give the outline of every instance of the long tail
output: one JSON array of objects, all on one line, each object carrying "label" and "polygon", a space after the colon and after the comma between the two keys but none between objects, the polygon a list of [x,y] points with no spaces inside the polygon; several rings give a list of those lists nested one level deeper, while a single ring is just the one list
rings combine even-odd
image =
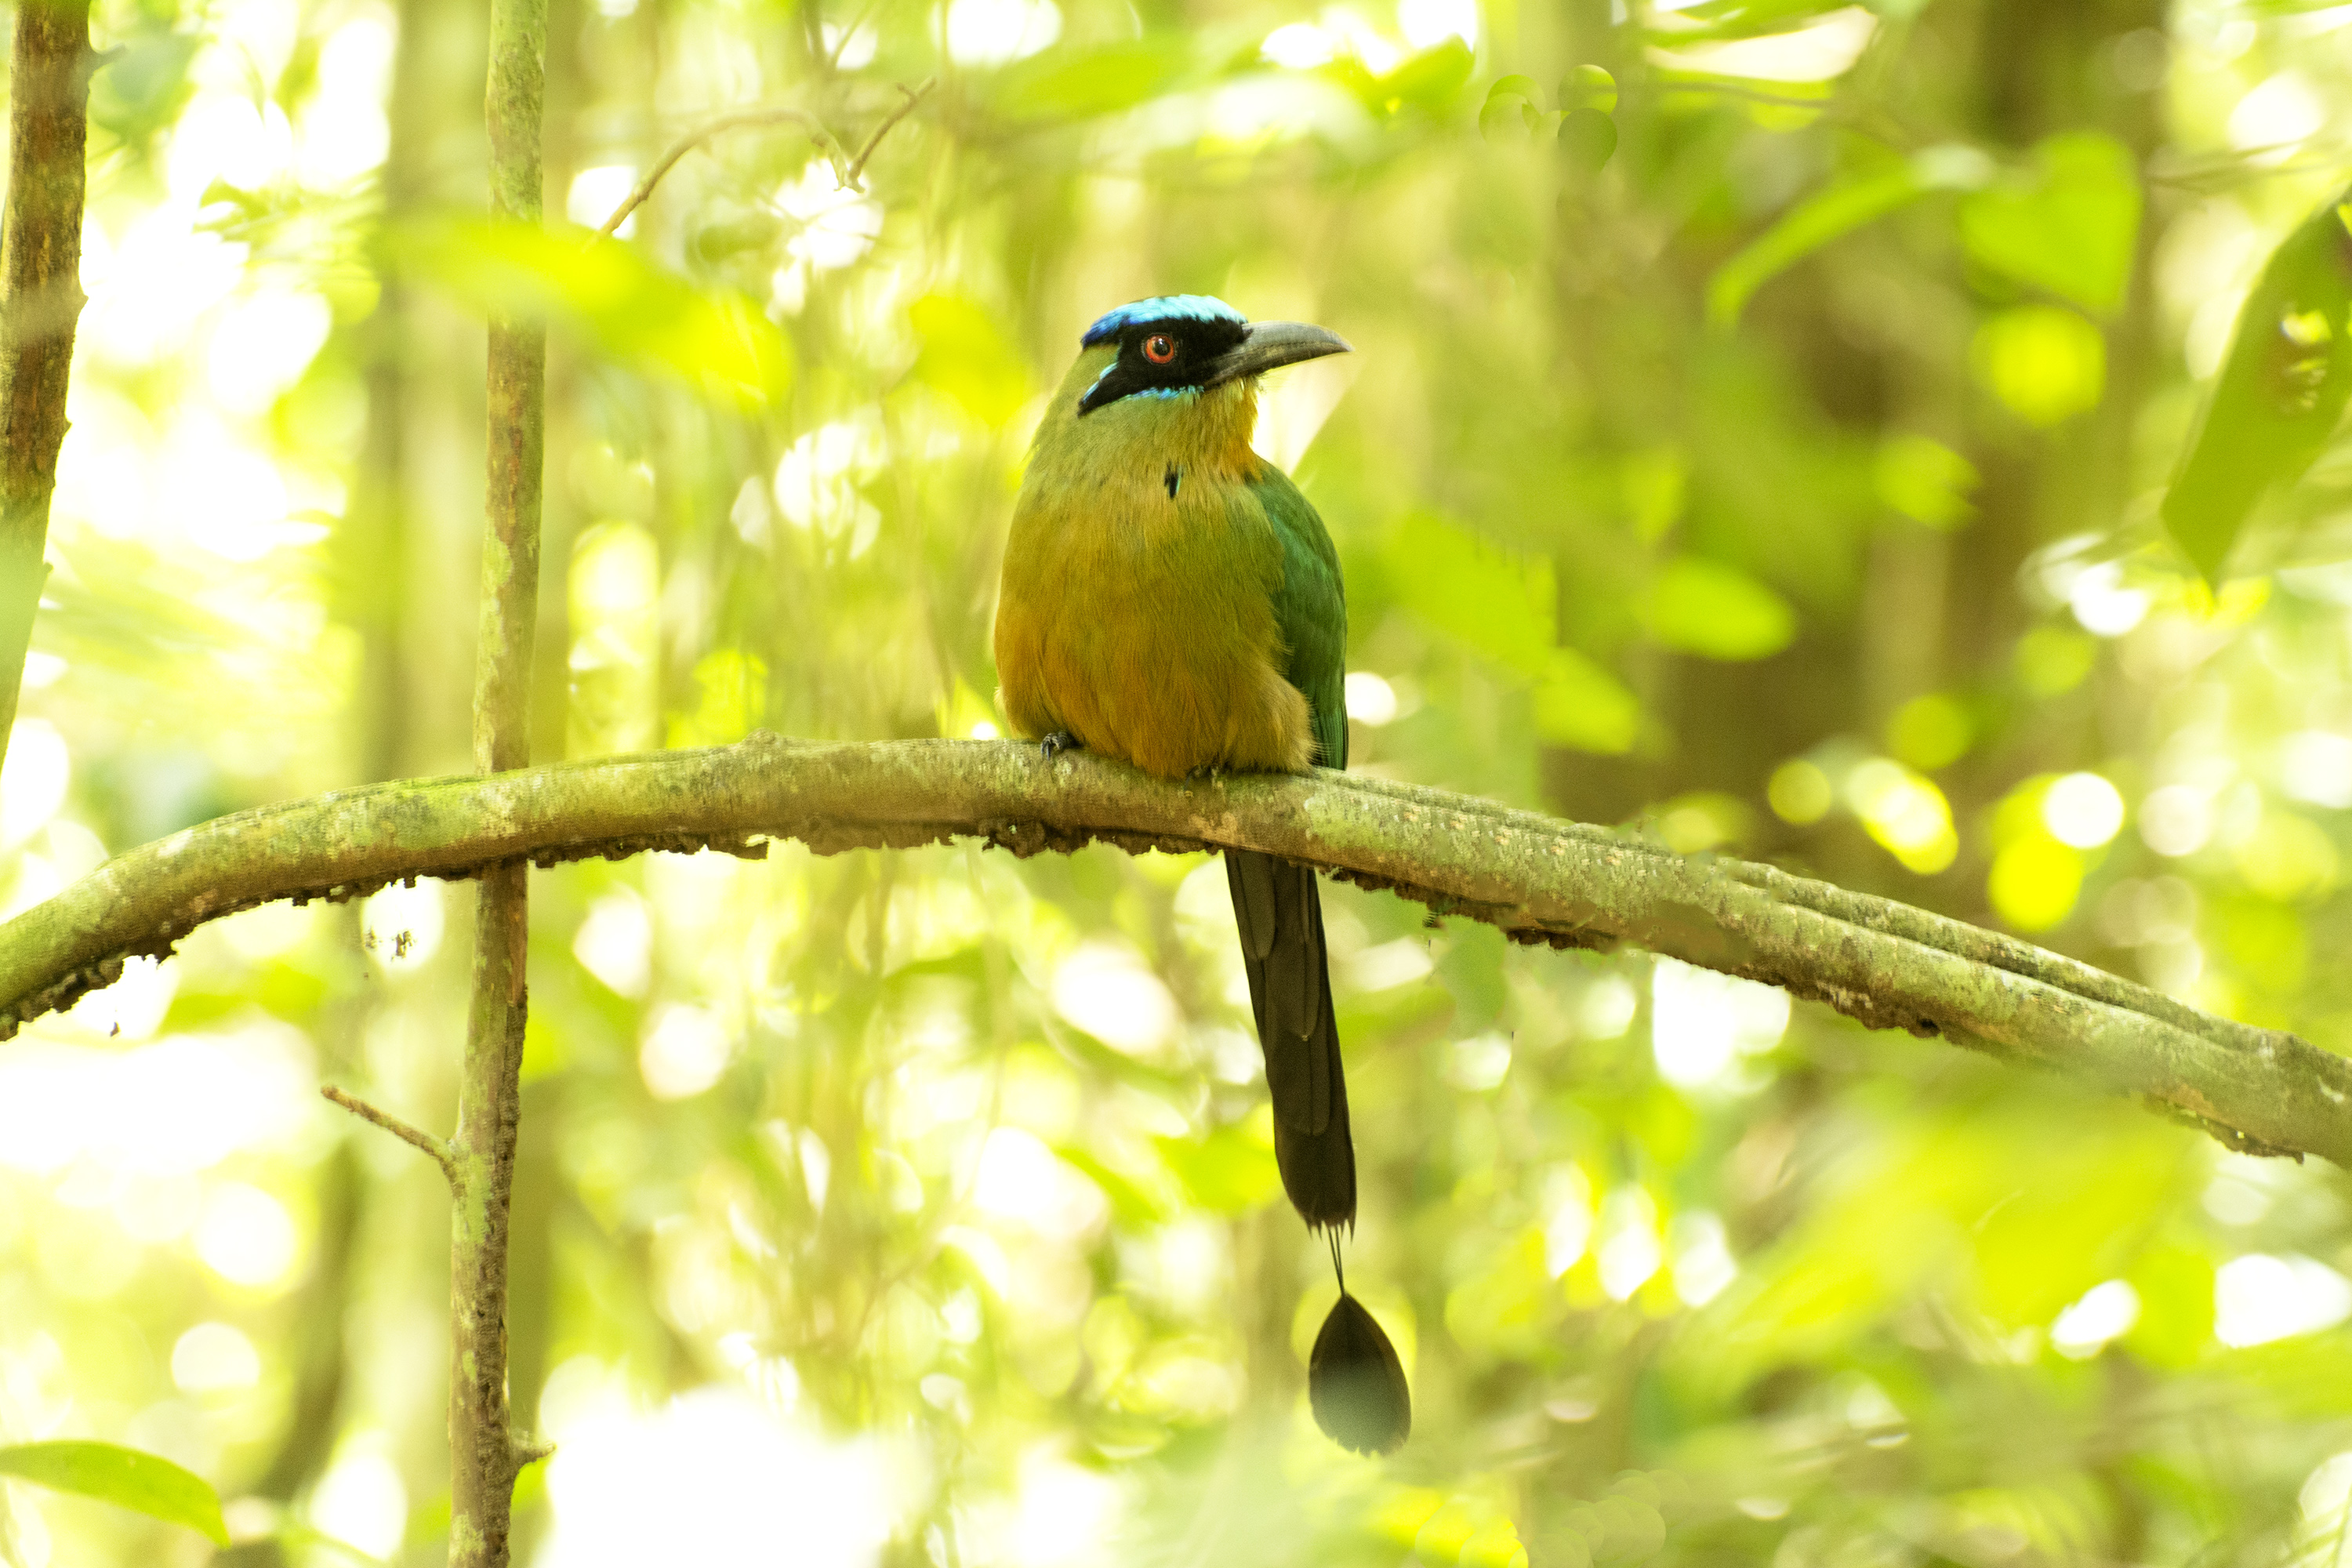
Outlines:
[{"label": "long tail", "polygon": [[1313,870],[1255,852],[1227,849],[1224,857],[1273,1106],[1276,1153],[1287,1196],[1310,1226],[1352,1226],[1356,1210],[1356,1178],[1340,1048],[1331,1001],[1319,893]]}]

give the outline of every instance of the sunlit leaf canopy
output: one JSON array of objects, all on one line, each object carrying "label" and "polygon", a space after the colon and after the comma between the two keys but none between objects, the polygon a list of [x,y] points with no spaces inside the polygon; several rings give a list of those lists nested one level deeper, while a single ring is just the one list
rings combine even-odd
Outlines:
[{"label": "sunlit leaf canopy", "polygon": [[[1258,437],[1329,520],[1349,584],[1355,766],[1788,864],[2041,940],[2215,1009],[2352,1049],[2344,859],[2352,793],[2352,447],[2340,436],[2341,293],[2269,314],[2278,247],[2319,233],[2352,172],[2352,22],[2322,5],[1937,0],[1277,5],[1019,0],[795,6],[641,0],[557,7],[550,45],[549,233],[483,226],[480,10],[443,0],[104,0],[98,21],[87,289],[47,597],[0,794],[7,907],[21,910],[119,850],[226,810],[377,777],[465,769],[482,471],[481,310],[543,310],[553,341],[537,755],[549,760],[780,731],[842,740],[992,732],[994,569],[1028,429],[1094,316],[1132,297],[1188,290],[1341,331],[1358,349],[1272,382]],[[2352,1196],[2340,1172],[2239,1157],[2132,1106],[1642,954],[1532,953],[1382,895],[1326,889],[1366,1200],[1348,1276],[1404,1359],[1417,1429],[1392,1461],[1342,1454],[1307,1419],[1303,1361],[1333,1294],[1327,1265],[1281,1201],[1221,868],[1197,858],[935,850],[823,859],[651,857],[538,874],[511,1321],[517,1415],[560,1446],[518,1499],[520,1561],[842,1563],[2131,1562],[2334,1560],[2352,1486]],[[344,906],[254,910],[0,1047],[0,1441],[101,1439],[167,1456],[218,1488],[239,1562],[438,1562],[447,1522],[439,1173],[315,1098],[332,1080],[436,1131],[449,1125],[471,894],[429,883]],[[203,1562],[195,1532],[18,1485],[0,1542],[24,1563]],[[2197,430],[2278,427],[2241,392],[2308,398],[2273,446],[2211,466],[2213,501],[2166,500]],[[775,106],[818,121],[730,130],[687,154],[612,241],[588,239],[673,141],[724,113]],[[927,78],[938,85],[845,190],[837,161]]]}]

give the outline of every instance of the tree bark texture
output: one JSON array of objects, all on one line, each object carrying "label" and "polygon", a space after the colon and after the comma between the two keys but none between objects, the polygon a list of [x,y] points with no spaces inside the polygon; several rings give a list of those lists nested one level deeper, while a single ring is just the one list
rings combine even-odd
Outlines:
[{"label": "tree bark texture", "polygon": [[79,279],[85,195],[88,84],[96,61],[88,41],[89,0],[21,0],[16,11],[11,60],[8,186],[0,250],[0,270],[5,270],[5,303],[0,303],[0,757],[15,721],[32,627],[47,576],[46,540],[58,455],[67,426],[66,402],[76,327],[85,299]]},{"label": "tree bark texture", "polygon": [[[535,1455],[515,1435],[509,1407],[506,1312],[509,1221],[520,1108],[520,1073],[527,1016],[528,866],[512,859],[485,871],[478,901],[473,991],[452,1154],[452,1512],[448,1560],[454,1568],[504,1568],[509,1561],[512,1491],[517,1473]],[[473,733],[477,766],[486,775],[527,765],[541,521],[546,345],[543,324],[494,315],[488,329],[486,527]],[[547,32],[546,0],[492,0],[486,116],[490,149],[490,210],[495,221],[536,225],[541,220],[541,144]]]},{"label": "tree bark texture", "polygon": [[478,877],[490,867],[711,847],[757,858],[763,839],[796,839],[823,853],[973,837],[1024,856],[1101,840],[1130,850],[1251,847],[1417,899],[1437,913],[1482,920],[1527,942],[1604,948],[1622,942],[1821,1000],[1872,1026],[1909,1028],[2069,1071],[2150,1100],[2246,1152],[2320,1155],[2352,1168],[2352,1064],[2293,1036],[2217,1017],[2080,962],[1912,907],[1737,860],[1685,856],[1622,833],[1356,773],[1244,774],[1168,784],[1105,759],[1068,753],[1046,763],[1023,742],[940,741],[804,745],[762,732],[733,746],[565,763],[478,778],[403,781],[224,817],[122,855],[57,897],[0,927],[0,1030],[9,1030],[115,978],[126,955],[163,952],[203,921],[280,898],[351,898],[415,876]]}]

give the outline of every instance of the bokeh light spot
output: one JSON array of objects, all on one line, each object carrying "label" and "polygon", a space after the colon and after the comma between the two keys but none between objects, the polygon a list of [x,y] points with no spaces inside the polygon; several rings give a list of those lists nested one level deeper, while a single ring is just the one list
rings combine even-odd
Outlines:
[{"label": "bokeh light spot", "polygon": [[1083,944],[1055,969],[1051,994],[1055,1010],[1070,1023],[1122,1051],[1148,1058],[1160,1055],[1172,1041],[1178,1021],[1177,1005],[1165,985],[1133,950],[1122,943],[1098,941]]},{"label": "bokeh light spot", "polygon": [[206,1196],[192,1238],[201,1261],[224,1279],[248,1289],[266,1289],[288,1283],[299,1249],[299,1237],[292,1217],[276,1196],[248,1184],[228,1183],[216,1187]]},{"label": "bokeh light spot", "polygon": [[2083,868],[2079,853],[2053,838],[2038,833],[2023,837],[1999,850],[1988,873],[1987,893],[1995,912],[2006,922],[2021,931],[2040,931],[2056,926],[2073,911],[2081,889]]},{"label": "bokeh light spot", "polygon": [[2078,849],[2095,848],[2111,841],[2124,824],[2125,805],[2120,793],[2103,776],[2091,773],[2074,773],[2060,777],[2049,785],[2042,798],[2041,816],[2053,838]]},{"label": "bokeh light spot", "polygon": [[261,1378],[260,1356],[250,1338],[234,1325],[213,1321],[196,1324],[184,1332],[175,1342],[169,1360],[173,1380],[183,1392],[199,1395],[236,1392],[253,1387]]},{"label": "bokeh light spot", "polygon": [[657,1100],[680,1100],[703,1093],[718,1082],[732,1056],[733,1042],[719,1020],[705,1008],[687,1004],[670,1004],[657,1010],[640,1046],[639,1063],[644,1082]]},{"label": "bokeh light spot", "polygon": [[1399,705],[1395,689],[1385,679],[1367,671],[1352,671],[1346,676],[1344,688],[1346,711],[1351,720],[1373,727],[1384,725],[1397,718]]},{"label": "bokeh light spot", "polygon": [[1480,33],[1480,16],[1476,0],[1398,0],[1396,14],[1400,31],[1408,44],[1417,49],[1433,47],[1452,37],[1475,48]]},{"label": "bokeh light spot", "polygon": [[2069,1359],[2084,1359],[2098,1352],[2108,1342],[2129,1331],[2140,1317],[2141,1304],[2137,1291],[2127,1280],[2111,1279],[2093,1287],[2057,1316],[2050,1331],[2052,1347]]},{"label": "bokeh light spot", "polygon": [[334,1460],[311,1491],[308,1510],[311,1524],[325,1533],[378,1559],[393,1559],[407,1531],[408,1495],[397,1466],[383,1450],[386,1439],[381,1433],[356,1434],[341,1444]]},{"label": "bokeh light spot", "polygon": [[1784,1034],[1790,1013],[1789,995],[1780,989],[1661,957],[1654,964],[1652,1030],[1654,1053],[1661,1077],[1685,1089],[1739,1087],[1735,1069],[1743,1058],[1772,1050]]},{"label": "bokeh light spot", "polygon": [[2215,1277],[2215,1335],[2225,1346],[2244,1347],[2331,1328],[2352,1316],[2352,1282],[2334,1269],[2307,1257],[2249,1254],[2222,1264]]},{"label": "bokeh light spot", "polygon": [[1826,772],[1814,763],[1800,758],[1782,763],[1773,773],[1768,784],[1768,801],[1776,815],[1793,825],[1807,826],[1825,817],[1835,802],[1833,787]]},{"label": "bokeh light spot", "polygon": [[2021,420],[2035,426],[2052,426],[2097,405],[2105,391],[2105,341],[2096,326],[2072,311],[2049,306],[2021,306],[1992,316],[1978,329],[1971,348],[1971,363],[1979,383]]}]

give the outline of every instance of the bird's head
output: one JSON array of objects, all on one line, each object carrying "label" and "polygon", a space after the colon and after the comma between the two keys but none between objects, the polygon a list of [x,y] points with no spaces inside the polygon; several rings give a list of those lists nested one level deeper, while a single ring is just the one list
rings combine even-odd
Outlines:
[{"label": "bird's head", "polygon": [[1119,307],[1098,319],[1083,336],[1081,367],[1102,362],[1076,403],[1075,415],[1080,418],[1130,398],[1193,398],[1219,387],[1247,382],[1279,367],[1351,350],[1346,341],[1320,327],[1288,321],[1250,322],[1223,301],[1207,296],[1181,295],[1152,298]]}]

